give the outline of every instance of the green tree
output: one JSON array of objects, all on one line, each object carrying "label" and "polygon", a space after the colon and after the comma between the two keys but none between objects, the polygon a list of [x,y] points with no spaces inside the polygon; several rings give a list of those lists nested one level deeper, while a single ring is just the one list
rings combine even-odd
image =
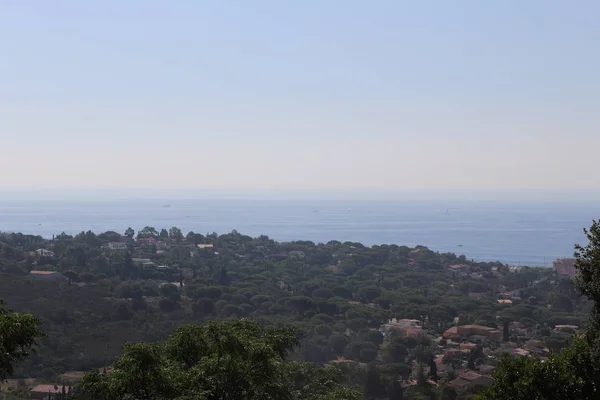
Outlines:
[{"label": "green tree", "polygon": [[169,238],[177,243],[181,243],[184,238],[184,236],[181,230],[182,229],[180,229],[176,227],[173,227],[169,229]]},{"label": "green tree", "polygon": [[127,345],[124,354],[117,358],[112,373],[105,375],[94,372],[85,376],[79,385],[80,397],[102,400],[199,399],[216,400],[227,399],[318,400],[359,399],[359,394],[340,385],[335,370],[312,365],[285,361],[286,354],[298,344],[298,331],[291,328],[261,327],[258,323],[243,320],[212,322],[202,325],[182,325],[164,344],[137,343]]},{"label": "green tree", "polygon": [[444,386],[442,389],[441,396],[441,400],[455,400],[458,398],[458,394],[456,390],[453,387],[449,386]]},{"label": "green tree", "polygon": [[382,385],[380,373],[379,369],[373,365],[369,365],[367,368],[366,377],[363,392],[364,390],[364,398],[367,400],[378,399],[383,397],[384,391],[384,386]]},{"label": "green tree", "polygon": [[220,269],[219,270],[218,281],[221,286],[226,286],[228,285],[230,280],[229,277],[226,265],[222,265]]},{"label": "green tree", "polygon": [[36,339],[43,337],[43,333],[39,330],[39,321],[30,314],[20,314],[6,308],[3,301],[0,300],[0,382],[13,374],[15,365],[27,357],[37,344]]},{"label": "green tree", "polygon": [[419,365],[417,372],[417,378],[416,376],[417,386],[420,388],[429,388],[429,384],[425,375],[422,365]]},{"label": "green tree", "polygon": [[398,379],[394,378],[388,384],[386,390],[387,396],[389,400],[403,400],[404,398],[404,389],[401,383]]},{"label": "green tree", "polygon": [[68,278],[70,284],[73,282],[78,282],[79,280],[79,275],[73,271],[69,270],[65,271],[64,270],[63,275],[67,278]]},{"label": "green tree", "polygon": [[399,342],[393,341],[387,348],[387,355],[390,361],[394,363],[403,363],[408,355],[409,352],[405,345]]},{"label": "green tree", "polygon": [[381,289],[375,286],[368,286],[362,288],[358,291],[358,295],[361,300],[366,303],[370,303],[381,295]]},{"label": "green tree", "polygon": [[155,237],[155,238],[159,236],[159,232],[153,227],[147,226],[142,229],[138,231],[138,238],[144,238]]},{"label": "green tree", "polygon": [[432,357],[429,364],[430,369],[429,371],[429,375],[433,380],[437,381],[438,377],[437,370],[437,365],[435,362],[434,358]]},{"label": "green tree", "polygon": [[590,228],[584,230],[588,240],[588,244],[584,247],[579,245],[575,245],[576,253],[575,252],[576,260],[575,266],[578,272],[575,282],[577,289],[591,302],[592,306],[589,324],[586,333],[586,337],[590,345],[591,351],[593,352],[596,363],[600,365],[600,221],[594,220]]},{"label": "green tree", "polygon": [[552,355],[544,362],[528,357],[512,357],[505,355],[493,374],[494,382],[492,386],[482,391],[478,396],[477,400],[526,400],[530,399],[549,400],[590,400],[599,398],[592,378],[596,369],[592,361],[587,342],[583,339],[575,338],[573,345],[561,353]]},{"label": "green tree", "polygon": [[349,340],[347,336],[338,334],[333,334],[329,339],[329,345],[336,355],[342,355],[345,349],[349,342]]}]

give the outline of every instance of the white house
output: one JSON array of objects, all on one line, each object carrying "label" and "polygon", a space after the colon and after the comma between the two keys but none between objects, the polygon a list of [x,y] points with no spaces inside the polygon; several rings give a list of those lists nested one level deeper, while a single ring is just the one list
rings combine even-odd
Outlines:
[{"label": "white house", "polygon": [[121,242],[110,242],[106,244],[103,247],[110,250],[127,250],[127,243]]},{"label": "white house", "polygon": [[38,249],[34,252],[39,256],[49,257],[53,257],[55,256],[54,252],[51,251],[46,249],[45,249],[42,248]]}]

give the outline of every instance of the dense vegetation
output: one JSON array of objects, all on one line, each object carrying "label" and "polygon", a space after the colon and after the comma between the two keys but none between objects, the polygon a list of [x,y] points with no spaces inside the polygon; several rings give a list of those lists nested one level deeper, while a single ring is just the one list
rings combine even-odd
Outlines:
[{"label": "dense vegetation", "polygon": [[[438,374],[433,358],[444,350],[442,334],[453,325],[475,324],[504,329],[504,342],[520,346],[530,340],[540,341],[542,347],[557,351],[567,346],[573,330],[554,330],[555,325],[585,325],[589,304],[579,296],[571,280],[557,276],[552,269],[534,268],[513,269],[498,263],[477,263],[453,254],[441,254],[420,246],[416,248],[392,245],[366,247],[358,243],[332,241],[327,243],[297,242],[279,243],[264,236],[252,238],[234,231],[226,235],[189,233],[185,235],[177,228],[159,230],[147,226],[136,234],[131,228],[123,234],[83,232],[73,237],[62,233],[51,240],[24,234],[0,234],[0,295],[12,309],[37,316],[47,337],[41,339],[38,351],[15,369],[16,377],[36,377],[50,383],[67,371],[87,371],[115,364],[126,342],[165,342],[179,326],[210,321],[247,318],[269,328],[288,326],[301,331],[300,346],[287,356],[288,360],[334,365],[341,372],[345,383],[362,391],[367,398],[457,398],[457,393],[447,385],[461,368],[495,363],[507,349],[496,343],[487,344],[485,357],[480,344],[464,357],[444,357],[447,372]],[[417,337],[392,331],[387,335],[382,327],[391,318],[418,319],[425,334]],[[67,279],[60,281],[29,273],[33,270],[58,271]],[[472,397],[478,390],[459,394],[464,398]],[[519,329],[508,331],[508,323],[516,323]],[[414,384],[398,386],[399,379]],[[497,301],[509,295],[511,303]]]}]

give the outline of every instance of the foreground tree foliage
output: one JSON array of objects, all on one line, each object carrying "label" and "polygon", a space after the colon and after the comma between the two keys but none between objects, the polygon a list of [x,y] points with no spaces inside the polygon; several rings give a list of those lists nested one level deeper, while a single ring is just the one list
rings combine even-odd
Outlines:
[{"label": "foreground tree foliage", "polygon": [[222,322],[211,322],[201,325],[183,325],[164,343],[136,343],[127,345],[124,352],[115,362],[112,371],[106,374],[95,372],[88,374],[79,385],[76,397],[82,399],[114,400],[121,399],[143,400],[156,399],[222,399],[325,400],[360,399],[360,394],[338,384],[339,372],[332,367],[321,367],[308,363],[286,362],[285,357],[298,343],[298,332],[291,328],[263,327],[257,323],[242,319]]},{"label": "foreground tree foliage", "polygon": [[558,354],[552,355],[544,362],[528,357],[521,357],[515,358],[507,356],[503,359],[494,374],[495,381],[493,386],[481,394],[477,399],[486,400],[554,399],[561,400],[594,399],[598,398],[592,378],[597,369],[591,360],[588,343],[583,339],[576,338],[569,348]]},{"label": "foreground tree foliage", "polygon": [[27,314],[20,314],[6,308],[0,299],[0,382],[13,374],[15,364],[28,356],[36,344],[36,339],[43,336],[39,328],[39,321],[31,315]]},{"label": "foreground tree foliage", "polygon": [[594,221],[589,230],[584,230],[589,242],[586,247],[576,246],[576,256],[577,260],[576,267],[579,273],[576,279],[576,285],[581,294],[585,296],[592,303],[590,319],[586,335],[589,344],[596,364],[600,365],[600,221]]},{"label": "foreground tree foliage", "polygon": [[589,324],[584,337],[574,337],[571,345],[560,353],[551,355],[546,361],[523,357],[517,358],[505,357],[493,374],[495,384],[478,395],[478,400],[563,400],[590,400],[600,398],[600,226],[599,221],[593,221],[591,228],[585,231],[589,243],[585,247],[576,245],[576,267],[579,273],[576,279],[576,287],[592,304]]}]

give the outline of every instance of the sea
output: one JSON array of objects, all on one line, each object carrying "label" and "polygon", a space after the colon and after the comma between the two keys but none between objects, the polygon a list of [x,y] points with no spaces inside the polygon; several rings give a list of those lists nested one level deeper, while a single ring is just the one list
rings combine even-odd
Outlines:
[{"label": "sea", "polygon": [[0,231],[34,234],[49,238],[62,232],[73,234],[90,230],[97,233],[108,231],[124,232],[129,226],[136,230],[150,225],[158,229],[176,226],[187,232],[227,234],[233,230],[252,236],[266,235],[278,241],[306,240],[324,243],[331,240],[359,242],[365,245],[394,244],[411,246],[422,245],[436,251],[460,254],[477,261],[497,261],[510,265],[550,266],[556,258],[573,256],[575,244],[587,244],[583,229],[590,226],[593,219],[599,218],[600,210],[594,203],[466,201],[461,202],[405,201],[276,200],[210,199],[192,200],[125,199],[121,200],[51,201],[28,201],[0,200]]}]

